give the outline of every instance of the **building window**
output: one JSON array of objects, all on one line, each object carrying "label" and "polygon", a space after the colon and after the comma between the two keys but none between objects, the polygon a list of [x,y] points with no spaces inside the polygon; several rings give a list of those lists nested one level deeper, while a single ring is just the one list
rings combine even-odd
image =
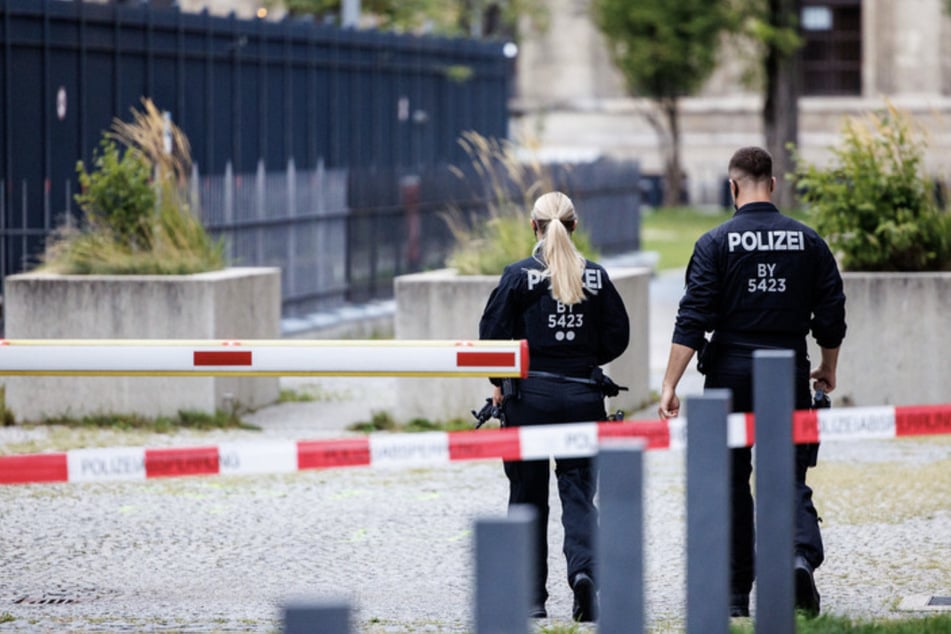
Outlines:
[{"label": "building window", "polygon": [[804,43],[802,55],[803,94],[824,96],[837,95],[860,95],[862,90],[861,0],[803,0],[800,21]]}]

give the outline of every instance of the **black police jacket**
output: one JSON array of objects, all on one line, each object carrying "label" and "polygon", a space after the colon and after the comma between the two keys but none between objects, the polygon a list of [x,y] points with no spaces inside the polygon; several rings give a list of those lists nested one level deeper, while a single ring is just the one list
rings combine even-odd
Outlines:
[{"label": "black police jacket", "polygon": [[538,370],[576,377],[588,377],[594,367],[607,363],[621,355],[628,345],[630,324],[623,302],[604,268],[590,261],[586,262],[583,277],[585,300],[575,305],[565,305],[553,298],[550,291],[550,280],[542,275],[544,264],[539,258],[531,257],[507,266],[486,304],[479,326],[479,339],[528,339],[530,370]]},{"label": "black police jacket", "polygon": [[703,345],[705,332],[714,332],[713,339],[725,342],[737,340],[768,345],[795,345],[804,350],[805,336],[811,331],[819,346],[836,349],[841,343],[846,332],[843,285],[835,260],[827,244],[813,229],[781,213],[772,203],[758,202],[743,205],[732,218],[698,238],[686,273],[686,290],[680,304],[672,341],[699,350]]}]

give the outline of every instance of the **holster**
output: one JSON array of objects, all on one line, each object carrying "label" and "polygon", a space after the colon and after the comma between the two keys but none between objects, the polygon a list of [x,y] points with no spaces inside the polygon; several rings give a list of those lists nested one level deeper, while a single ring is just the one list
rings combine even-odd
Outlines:
[{"label": "holster", "polygon": [[511,399],[517,399],[519,396],[519,384],[518,379],[512,378],[504,378],[501,385],[503,398],[503,403]]},{"label": "holster", "polygon": [[603,395],[607,397],[613,397],[618,395],[621,390],[627,391],[628,387],[618,385],[608,376],[604,374],[603,369],[597,366],[593,368],[590,378],[594,383],[598,385]]},{"label": "holster", "polygon": [[705,339],[701,348],[698,352],[697,361],[697,369],[699,373],[706,375],[708,371],[712,368],[715,362],[717,349],[718,344],[714,341]]}]

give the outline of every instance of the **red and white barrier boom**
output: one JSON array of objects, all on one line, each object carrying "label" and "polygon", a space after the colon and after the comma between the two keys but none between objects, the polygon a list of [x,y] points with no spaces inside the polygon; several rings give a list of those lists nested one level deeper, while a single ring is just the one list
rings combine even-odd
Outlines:
[{"label": "red and white barrier boom", "polygon": [[202,376],[225,375],[260,376],[324,376],[525,377],[529,369],[527,341],[466,341],[410,340],[394,341],[267,340],[223,341],[197,340],[91,340],[0,340],[0,375],[59,376]]},{"label": "red and white barrier boom", "polygon": [[[55,482],[98,482],[196,475],[282,473],[302,470],[360,466],[400,468],[441,466],[453,462],[490,459],[523,460],[596,455],[600,442],[610,438],[644,438],[648,449],[683,449],[686,444],[686,423],[683,418],[666,421],[633,421],[547,425],[469,431],[395,434],[382,433],[340,439],[231,443],[214,446],[155,448],[131,447],[81,449],[58,453],[0,456],[0,484]],[[951,404],[925,406],[849,408],[800,411],[794,413],[791,437],[797,443],[859,439],[877,439],[926,435],[951,434]],[[735,413],[728,418],[728,443],[732,448],[753,444],[753,416]]]}]

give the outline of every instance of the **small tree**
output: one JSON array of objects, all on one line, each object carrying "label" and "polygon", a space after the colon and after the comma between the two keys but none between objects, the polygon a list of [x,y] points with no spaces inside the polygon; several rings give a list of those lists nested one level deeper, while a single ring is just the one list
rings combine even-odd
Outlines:
[{"label": "small tree", "polygon": [[679,113],[679,102],[681,98],[695,93],[714,70],[720,35],[728,26],[733,15],[724,1],[717,0],[594,0],[595,21],[606,37],[611,55],[626,81],[631,96],[644,96],[652,101],[654,109],[644,114],[657,134],[664,166],[665,193],[664,206],[678,205],[683,178]]},{"label": "small tree", "polygon": [[951,215],[939,208],[934,199],[934,183],[921,174],[924,146],[923,137],[908,117],[890,105],[885,111],[846,120],[840,145],[833,148],[834,163],[826,168],[820,168],[799,158],[796,176],[801,198],[815,216],[817,230],[824,234],[846,269],[864,271],[896,270],[901,271],[941,270],[951,268]]},{"label": "small tree", "polygon": [[803,0],[732,0],[729,5],[731,16],[730,36],[747,55],[744,83],[760,92],[763,98],[761,113],[765,147],[772,155],[777,184],[772,200],[781,208],[789,208],[797,205],[794,183],[785,176],[794,171],[795,161],[789,148],[798,144],[798,132],[799,98],[801,94],[801,53],[803,42],[798,26]]}]

